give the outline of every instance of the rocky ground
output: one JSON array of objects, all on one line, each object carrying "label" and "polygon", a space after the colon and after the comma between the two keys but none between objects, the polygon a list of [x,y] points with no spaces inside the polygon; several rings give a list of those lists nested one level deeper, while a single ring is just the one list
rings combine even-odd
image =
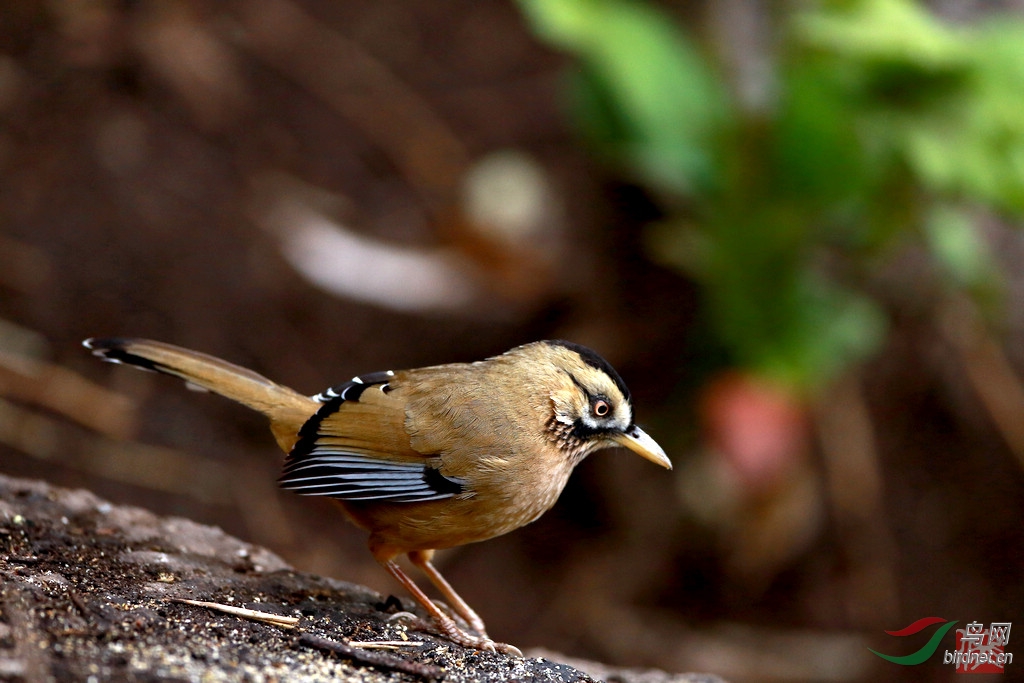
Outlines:
[{"label": "rocky ground", "polygon": [[[584,668],[607,681],[692,683],[721,681],[715,676],[614,670],[595,664],[574,662],[578,669],[548,657],[513,657],[462,648],[392,616],[412,605],[359,586],[295,571],[271,552],[236,539],[216,528],[107,502],[87,491],[56,488],[41,482],[0,477],[0,680],[49,681],[266,681],[281,680],[410,681],[417,680],[594,682]],[[251,615],[224,613],[224,607],[250,609]]]}]

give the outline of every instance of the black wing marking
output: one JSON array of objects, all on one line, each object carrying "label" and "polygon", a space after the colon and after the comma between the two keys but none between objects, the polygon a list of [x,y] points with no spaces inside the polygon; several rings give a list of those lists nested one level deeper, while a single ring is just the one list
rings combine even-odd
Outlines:
[{"label": "black wing marking", "polygon": [[387,461],[377,457],[316,447],[308,456],[287,466],[280,480],[281,487],[300,494],[327,496],[350,501],[422,502],[446,499],[462,493],[465,487],[462,480],[446,477],[437,470],[423,463]]},{"label": "black wing marking", "polygon": [[297,442],[287,458],[279,483],[282,488],[303,495],[326,496],[349,501],[382,501],[400,503],[423,502],[450,498],[464,492],[466,483],[460,479],[447,477],[427,462],[389,460],[369,454],[349,451],[320,443],[320,429],[324,420],[339,410],[346,401],[357,401],[367,388],[380,384],[385,391],[393,373],[389,371],[363,375],[325,391],[314,398],[324,404],[301,428]]},{"label": "black wing marking", "polygon": [[370,386],[387,383],[394,375],[394,371],[382,371],[354,377],[349,381],[328,389],[312,398],[322,403],[328,403],[334,399],[350,400],[357,401],[364,390]]}]

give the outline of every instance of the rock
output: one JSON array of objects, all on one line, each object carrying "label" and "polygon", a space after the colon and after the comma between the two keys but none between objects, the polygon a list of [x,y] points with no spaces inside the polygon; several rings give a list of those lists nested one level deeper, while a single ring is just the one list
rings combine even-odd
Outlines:
[{"label": "rock", "polygon": [[[207,681],[359,681],[434,680],[475,682],[502,681],[588,682],[596,680],[576,668],[540,657],[520,658],[464,648],[392,618],[394,611],[412,609],[411,602],[399,604],[363,587],[295,571],[274,553],[231,537],[219,529],[178,518],[162,517],[138,508],[113,505],[86,491],[61,489],[40,482],[0,477],[0,679],[35,681]],[[294,627],[289,628],[180,601],[202,601],[297,619]],[[370,649],[369,643],[402,643]]]}]

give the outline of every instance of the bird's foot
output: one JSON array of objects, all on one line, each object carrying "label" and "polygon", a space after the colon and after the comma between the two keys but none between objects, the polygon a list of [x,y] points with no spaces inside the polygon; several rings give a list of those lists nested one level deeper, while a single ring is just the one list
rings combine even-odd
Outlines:
[{"label": "bird's foot", "polygon": [[[437,600],[433,600],[434,605],[444,612],[463,630],[469,630],[484,639],[489,639],[484,623],[471,609],[468,615],[463,615],[444,602]],[[468,629],[462,627],[465,625]],[[468,617],[472,617],[471,621]]]},{"label": "bird's foot", "polygon": [[388,617],[388,621],[400,620],[407,622],[413,629],[425,631],[439,635],[461,646],[489,652],[497,652],[523,658],[522,652],[513,645],[494,641],[485,634],[481,636],[475,636],[458,627],[453,619],[435,619],[427,620],[409,612],[398,612]]},{"label": "bird's foot", "polygon": [[452,622],[435,621],[434,624],[446,638],[462,646],[489,652],[497,652],[512,655],[518,657],[523,657],[522,652],[517,648],[509,644],[497,642],[485,635],[481,636],[475,636],[458,627]]}]

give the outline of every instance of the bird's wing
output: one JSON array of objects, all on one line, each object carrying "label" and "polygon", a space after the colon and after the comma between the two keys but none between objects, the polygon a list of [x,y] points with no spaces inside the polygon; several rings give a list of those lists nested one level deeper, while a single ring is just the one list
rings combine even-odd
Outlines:
[{"label": "bird's wing", "polygon": [[317,397],[323,404],[301,429],[298,440],[286,460],[279,485],[303,495],[321,495],[348,501],[422,502],[449,498],[465,492],[465,481],[444,475],[437,469],[438,461],[413,449],[405,426],[405,402],[400,384],[394,382],[392,373],[375,373],[362,376],[328,390]]},{"label": "bird's wing", "polygon": [[523,379],[502,373],[506,368],[479,364],[454,364],[417,369],[405,400],[407,411],[406,429],[412,448],[419,452],[443,454],[448,471],[472,473],[471,478],[475,486],[481,463],[495,464],[504,461],[517,452],[534,453],[544,445],[543,418],[534,406],[539,404],[546,409],[548,405],[529,395],[519,386]]}]

